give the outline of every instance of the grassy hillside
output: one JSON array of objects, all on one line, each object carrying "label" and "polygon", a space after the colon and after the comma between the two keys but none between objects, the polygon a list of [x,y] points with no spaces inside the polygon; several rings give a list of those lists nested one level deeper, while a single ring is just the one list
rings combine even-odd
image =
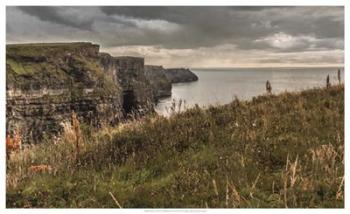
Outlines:
[{"label": "grassy hillside", "polygon": [[[155,115],[126,123],[114,128],[107,127],[93,133],[84,125],[80,126],[84,143],[77,152],[74,141],[80,133],[68,128],[59,140],[24,149],[21,153],[13,154],[7,164],[7,207],[119,207],[183,207],[188,208],[223,207],[344,207],[344,86],[338,86],[328,89],[313,89],[298,93],[286,93],[276,96],[260,96],[249,102],[236,100],[227,105],[211,107],[206,110],[196,107],[167,118]],[[43,170],[32,170],[35,165],[42,165]]]}]

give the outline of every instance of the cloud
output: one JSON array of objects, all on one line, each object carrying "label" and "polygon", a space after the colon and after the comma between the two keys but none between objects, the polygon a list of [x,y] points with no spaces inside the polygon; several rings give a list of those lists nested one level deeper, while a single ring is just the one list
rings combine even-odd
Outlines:
[{"label": "cloud", "polygon": [[319,39],[309,35],[302,35],[294,36],[287,34],[283,32],[279,32],[272,35],[270,35],[266,37],[258,39],[253,42],[258,43],[265,43],[274,48],[285,50],[290,50],[297,51],[295,50],[326,49],[343,49],[344,47],[344,43],[340,40],[335,39],[331,38]]},{"label": "cloud", "polygon": [[[55,7],[33,6],[19,6],[18,9],[29,15],[36,17],[41,20],[55,23],[85,30],[91,30],[92,22],[93,24],[93,19],[86,19],[86,17],[79,17],[79,13],[83,12],[83,10],[75,10],[73,7],[69,8]],[[75,16],[71,16],[76,12],[78,13],[74,15]],[[67,11],[67,9],[69,10],[71,11]]]},{"label": "cloud", "polygon": [[306,35],[298,36],[294,36],[287,34],[283,32],[279,32],[279,33],[274,34],[261,39],[255,40],[255,42],[261,42],[269,44],[272,47],[280,49],[295,49],[306,48],[312,45],[317,39],[311,36],[304,36]]},{"label": "cloud", "polygon": [[136,18],[127,17],[123,16],[116,15],[112,16],[115,21],[123,23],[127,23],[132,26],[141,30],[145,30],[156,31],[166,33],[172,33],[178,31],[181,26],[177,25],[179,24],[169,22],[165,20],[155,19],[148,20]]},{"label": "cloud", "polygon": [[[320,51],[344,51],[344,7],[326,6],[328,7],[308,6],[285,7],[255,6],[249,7],[243,6],[233,7],[218,6],[210,7],[204,6],[120,6],[86,7],[78,6],[28,6],[18,7],[8,6],[6,16],[7,42],[50,42],[91,41],[102,45],[102,49],[111,50],[131,48],[133,54],[144,54],[144,49],[155,50],[149,52],[153,61],[158,62],[162,59],[168,64],[180,63],[180,59],[192,64],[189,60],[198,61],[200,57],[212,57],[211,64],[230,61],[231,64],[240,61],[244,63],[245,57],[250,59],[258,53],[271,56],[265,61],[274,60],[271,57],[281,60],[276,56],[294,52],[302,54],[315,52],[315,56]],[[223,60],[219,57],[235,57],[235,60]],[[229,51],[248,54],[230,55]],[[156,50],[168,57],[155,54]],[[181,56],[180,52],[185,53],[186,58]],[[138,50],[134,47],[144,47]],[[260,62],[257,59],[251,61]],[[333,60],[332,56],[328,57]]]},{"label": "cloud", "polygon": [[[253,41],[261,37],[275,33],[282,32],[292,35],[305,34],[305,35],[312,34],[319,38],[326,37],[338,38],[342,39],[344,35],[343,7],[161,7],[157,7],[102,7],[101,11],[107,15],[117,14],[146,20],[159,19],[178,24],[183,26],[181,31],[174,33],[172,41],[165,44],[168,48],[182,46],[186,47],[211,46],[229,42],[233,43],[244,38]],[[243,43],[242,48],[247,47]]]},{"label": "cloud", "polygon": [[182,49],[169,49],[158,46],[121,46],[108,48],[104,48],[103,51],[110,53],[113,55],[127,55],[145,57],[145,64],[164,65],[167,67],[174,67],[178,66],[187,67],[238,67],[243,66],[247,67],[258,66],[283,66],[302,65],[316,65],[320,66],[341,65],[344,59],[344,50],[318,50],[300,51],[282,52],[266,50],[257,50],[253,51],[240,49],[235,46],[230,44],[208,47]]}]

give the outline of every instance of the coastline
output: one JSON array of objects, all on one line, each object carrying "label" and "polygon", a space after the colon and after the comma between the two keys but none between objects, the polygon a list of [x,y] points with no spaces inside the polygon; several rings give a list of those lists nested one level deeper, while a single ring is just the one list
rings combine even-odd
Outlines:
[{"label": "coastline", "polygon": [[[342,179],[344,175],[343,155],[344,129],[344,85],[328,88],[313,89],[295,93],[285,93],[278,95],[259,96],[248,102],[236,100],[227,105],[211,107],[205,110],[195,107],[167,118],[155,115],[128,122],[114,128],[106,127],[90,135],[83,134],[85,143],[77,157],[68,142],[69,138],[60,138],[56,144],[45,144],[34,146],[15,155],[8,161],[6,207],[115,207],[114,201],[107,196],[111,188],[122,206],[133,208],[170,207],[185,208],[192,207],[205,208],[204,200],[210,207],[220,208],[229,207],[329,207],[344,207]],[[34,162],[44,167],[42,171],[28,171]],[[236,201],[228,206],[223,199],[226,194],[230,194],[231,199]],[[225,193],[226,185],[236,190],[230,193]],[[318,156],[327,152],[332,152],[332,156]],[[89,185],[94,181],[98,188]],[[182,199],[176,195],[185,195]],[[69,191],[68,195],[61,194]],[[251,184],[255,183],[253,190]]]}]

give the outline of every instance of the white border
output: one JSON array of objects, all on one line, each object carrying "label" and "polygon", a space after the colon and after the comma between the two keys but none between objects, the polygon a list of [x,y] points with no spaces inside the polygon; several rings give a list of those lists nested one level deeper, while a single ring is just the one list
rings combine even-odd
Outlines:
[{"label": "white border", "polygon": [[[347,70],[350,62],[349,53],[349,44],[350,34],[349,30],[350,16],[349,14],[350,0],[260,0],[235,0],[234,2],[229,0],[208,0],[204,2],[203,0],[169,0],[166,2],[159,0],[150,0],[146,2],[139,0],[95,0],[87,2],[76,0],[46,0],[45,2],[38,0],[31,0],[30,2],[23,0],[6,0],[0,2],[1,6],[0,9],[1,23],[0,27],[1,49],[0,65],[1,71],[0,86],[0,115],[1,127],[0,142],[1,144],[0,149],[1,153],[0,158],[1,165],[0,166],[0,205],[1,213],[15,213],[24,212],[36,214],[41,213],[58,213],[65,212],[70,213],[75,212],[94,213],[98,212],[115,213],[133,213],[172,212],[181,213],[196,212],[201,213],[206,212],[211,213],[215,212],[226,213],[238,212],[243,213],[259,212],[264,213],[291,213],[300,212],[323,213],[349,213],[350,193],[350,186],[348,185],[350,160],[348,154],[349,147],[345,144],[345,209],[265,209],[198,209],[200,210],[192,209],[137,209],[84,209],[82,210],[72,209],[6,209],[5,198],[6,193],[5,190],[5,124],[6,117],[5,112],[5,76],[5,55],[6,33],[6,15],[5,10],[6,6],[21,5],[87,5],[164,5],[242,5],[258,6],[267,5],[271,6],[276,5],[285,6],[289,5],[296,6],[345,6],[345,61],[344,65],[345,69],[345,82],[349,83],[350,76]],[[348,136],[346,133],[350,133],[349,120],[350,122],[349,113],[345,110],[345,142],[348,142]],[[350,107],[349,98],[349,87],[345,86],[345,109]]]}]

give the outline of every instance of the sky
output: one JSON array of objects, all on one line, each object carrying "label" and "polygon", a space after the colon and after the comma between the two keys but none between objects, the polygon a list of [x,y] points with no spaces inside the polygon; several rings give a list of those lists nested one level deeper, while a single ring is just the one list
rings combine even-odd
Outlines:
[{"label": "sky", "polygon": [[67,42],[87,41],[100,44],[102,52],[107,52],[114,56],[127,55],[145,57],[145,64],[156,65],[162,65],[166,67],[192,67],[200,68],[227,67],[324,66],[343,66],[344,60],[344,7],[338,7],[330,6],[326,7],[308,6],[287,7],[255,6],[208,7],[192,6],[173,7],[155,6],[105,6],[101,7],[65,6],[25,6],[21,7],[7,6],[6,11],[6,43]]}]

